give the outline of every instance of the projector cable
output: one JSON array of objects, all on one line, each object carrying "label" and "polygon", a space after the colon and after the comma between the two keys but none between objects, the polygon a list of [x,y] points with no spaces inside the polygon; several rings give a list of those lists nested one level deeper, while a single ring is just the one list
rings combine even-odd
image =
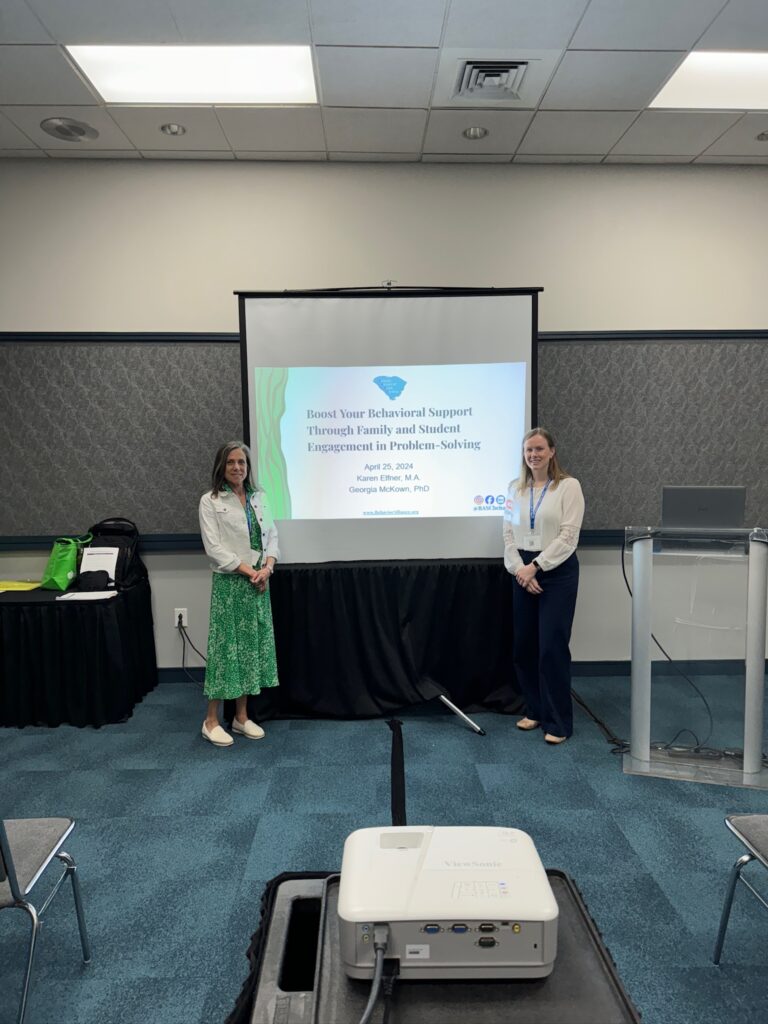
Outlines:
[{"label": "projector cable", "polygon": [[374,925],[374,939],[375,965],[369,998],[363,1014],[358,1024],[369,1024],[378,996],[382,981],[384,962],[384,955],[388,946],[389,929],[388,925]]},{"label": "projector cable", "polygon": [[179,615],[179,620],[177,624],[177,630],[182,641],[182,670],[189,680],[195,685],[203,685],[191,675],[186,666],[187,643],[195,651],[205,664],[207,660],[192,642],[187,632],[187,628],[181,620],[181,615]]}]

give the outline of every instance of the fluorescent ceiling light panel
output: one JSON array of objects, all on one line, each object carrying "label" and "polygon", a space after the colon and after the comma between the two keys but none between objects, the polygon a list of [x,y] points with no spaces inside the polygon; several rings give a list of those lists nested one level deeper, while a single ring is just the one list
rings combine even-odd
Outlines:
[{"label": "fluorescent ceiling light panel", "polygon": [[310,48],[303,46],[74,46],[66,48],[103,100],[110,103],[215,104],[316,104],[317,99]]},{"label": "fluorescent ceiling light panel", "polygon": [[677,70],[651,103],[650,108],[755,110],[768,109],[768,53],[748,52],[718,52],[698,51],[688,55]]}]

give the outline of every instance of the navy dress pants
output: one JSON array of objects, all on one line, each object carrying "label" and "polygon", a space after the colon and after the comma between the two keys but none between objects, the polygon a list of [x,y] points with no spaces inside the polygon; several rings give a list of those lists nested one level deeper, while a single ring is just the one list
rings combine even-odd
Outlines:
[{"label": "navy dress pants", "polygon": [[[543,590],[541,595],[530,594],[514,581],[513,602],[513,659],[516,677],[525,701],[527,717],[539,722],[546,733],[567,737],[573,733],[569,644],[578,588],[579,566],[575,553],[553,570],[539,573],[536,578]],[[536,557],[536,552],[519,551],[526,565]]]}]

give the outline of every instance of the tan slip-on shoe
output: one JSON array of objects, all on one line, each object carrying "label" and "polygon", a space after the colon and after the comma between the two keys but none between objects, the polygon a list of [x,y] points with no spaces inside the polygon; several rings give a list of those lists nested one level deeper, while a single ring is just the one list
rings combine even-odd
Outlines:
[{"label": "tan slip-on shoe", "polygon": [[546,733],[544,738],[547,743],[551,745],[557,745],[562,743],[566,741],[567,737],[563,736],[559,737],[552,734]]},{"label": "tan slip-on shoe", "polygon": [[220,747],[227,747],[232,745],[234,741],[232,737],[219,725],[215,726],[212,730],[209,730],[204,722],[202,728],[202,736],[214,745]]},{"label": "tan slip-on shoe", "polygon": [[530,731],[538,728],[540,723],[527,717],[525,717],[517,721],[516,725],[518,729],[525,731]]},{"label": "tan slip-on shoe", "polygon": [[264,730],[256,723],[248,719],[245,723],[241,723],[235,718],[232,723],[232,732],[246,737],[246,738],[255,740],[263,738],[265,734]]}]

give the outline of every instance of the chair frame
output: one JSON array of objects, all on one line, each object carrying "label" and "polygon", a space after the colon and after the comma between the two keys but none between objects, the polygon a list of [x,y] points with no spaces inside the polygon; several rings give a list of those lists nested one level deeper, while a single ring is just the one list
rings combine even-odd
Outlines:
[{"label": "chair frame", "polygon": [[[36,874],[22,892],[19,886],[10,845],[4,821],[0,818],[0,855],[10,889],[13,902],[5,905],[1,909],[17,908],[23,910],[30,918],[31,928],[26,967],[17,1024],[23,1024],[25,1016],[37,939],[43,916],[67,877],[71,881],[84,964],[91,963],[91,949],[86,927],[76,863],[72,856],[60,849],[74,828],[74,820],[69,826],[47,855]],[[56,882],[40,910],[26,898],[55,857],[65,865],[65,869]]]},{"label": "chair frame", "polygon": [[713,961],[715,965],[720,965],[720,960],[737,884],[740,880],[763,907],[768,911],[768,902],[742,874],[745,867],[755,860],[768,870],[768,861],[749,843],[727,817],[725,821],[726,826],[749,851],[738,858],[730,871],[718,933],[713,954]]}]

